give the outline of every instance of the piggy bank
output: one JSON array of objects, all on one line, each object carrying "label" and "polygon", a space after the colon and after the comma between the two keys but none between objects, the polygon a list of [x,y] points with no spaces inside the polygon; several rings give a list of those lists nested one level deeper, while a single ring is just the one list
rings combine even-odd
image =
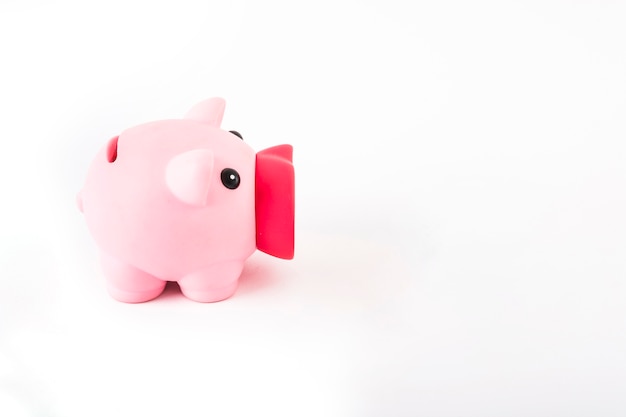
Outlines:
[{"label": "piggy bank", "polygon": [[115,299],[131,303],[148,301],[160,295],[168,281],[176,281],[187,298],[200,302],[214,302],[226,299],[234,293],[246,259],[257,249],[283,259],[294,258],[294,174],[291,145],[280,145],[255,153],[235,131],[225,131],[220,128],[226,102],[220,98],[213,98],[195,105],[183,119],[157,121],[133,127],[110,139],[96,156],[89,170],[85,184],[77,199],[79,209],[83,212],[88,228],[99,248],[108,290]]}]

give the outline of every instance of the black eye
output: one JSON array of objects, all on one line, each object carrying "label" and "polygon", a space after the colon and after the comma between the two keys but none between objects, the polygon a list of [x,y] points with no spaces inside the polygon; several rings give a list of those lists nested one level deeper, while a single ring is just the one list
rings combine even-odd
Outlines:
[{"label": "black eye", "polygon": [[243,140],[243,139],[242,135],[239,132],[232,130],[230,131],[228,131]]},{"label": "black eye", "polygon": [[240,177],[237,171],[231,168],[225,168],[221,173],[221,180],[224,186],[229,189],[236,189],[240,184]]}]

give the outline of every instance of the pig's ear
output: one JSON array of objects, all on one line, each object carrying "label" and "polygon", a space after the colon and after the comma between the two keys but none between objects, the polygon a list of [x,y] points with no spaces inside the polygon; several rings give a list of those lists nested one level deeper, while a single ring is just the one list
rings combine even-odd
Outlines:
[{"label": "pig's ear", "polygon": [[225,108],[225,100],[217,97],[208,99],[197,104],[185,115],[185,118],[195,120],[208,125],[219,128],[221,124]]},{"label": "pig's ear", "polygon": [[209,150],[205,149],[199,149],[186,152],[178,155],[171,159],[166,168],[166,184],[170,191],[180,200],[188,204],[195,206],[202,206],[206,205],[208,197],[214,161],[213,153]]},{"label": "pig's ear", "polygon": [[293,148],[289,145],[280,145],[259,152],[256,156],[256,233],[257,248],[262,251],[274,256],[285,259],[292,259],[294,254],[295,181],[292,160]]}]

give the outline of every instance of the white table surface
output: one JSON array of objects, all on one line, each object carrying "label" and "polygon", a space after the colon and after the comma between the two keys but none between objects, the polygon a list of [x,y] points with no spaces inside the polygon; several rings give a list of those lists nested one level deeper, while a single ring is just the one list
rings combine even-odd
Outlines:
[{"label": "white table surface", "polygon": [[[138,2],[117,0],[95,5],[86,2],[10,0],[0,4],[0,156],[0,416],[426,416],[625,416],[626,408],[626,3],[614,1],[403,2],[399,1],[244,2]],[[129,126],[157,119],[181,117],[193,103],[215,95],[228,99],[223,128],[238,130],[255,150],[281,143],[293,144],[297,178],[296,258],[286,262],[258,252],[249,260],[236,295],[223,303],[200,304],[184,298],[173,284],[155,301],[132,306],[114,301],[106,293],[95,246],[73,201],[92,157],[107,140]]]}]

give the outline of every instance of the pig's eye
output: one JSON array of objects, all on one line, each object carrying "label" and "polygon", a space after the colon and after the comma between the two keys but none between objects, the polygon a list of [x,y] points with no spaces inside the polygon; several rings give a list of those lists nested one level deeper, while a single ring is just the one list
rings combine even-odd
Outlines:
[{"label": "pig's eye", "polygon": [[221,173],[221,180],[224,186],[229,189],[236,189],[240,184],[240,177],[237,171],[231,168],[225,168]]},{"label": "pig's eye", "polygon": [[229,132],[238,137],[242,140],[243,140],[243,139],[242,135],[238,132],[234,130],[233,130],[229,131]]}]

